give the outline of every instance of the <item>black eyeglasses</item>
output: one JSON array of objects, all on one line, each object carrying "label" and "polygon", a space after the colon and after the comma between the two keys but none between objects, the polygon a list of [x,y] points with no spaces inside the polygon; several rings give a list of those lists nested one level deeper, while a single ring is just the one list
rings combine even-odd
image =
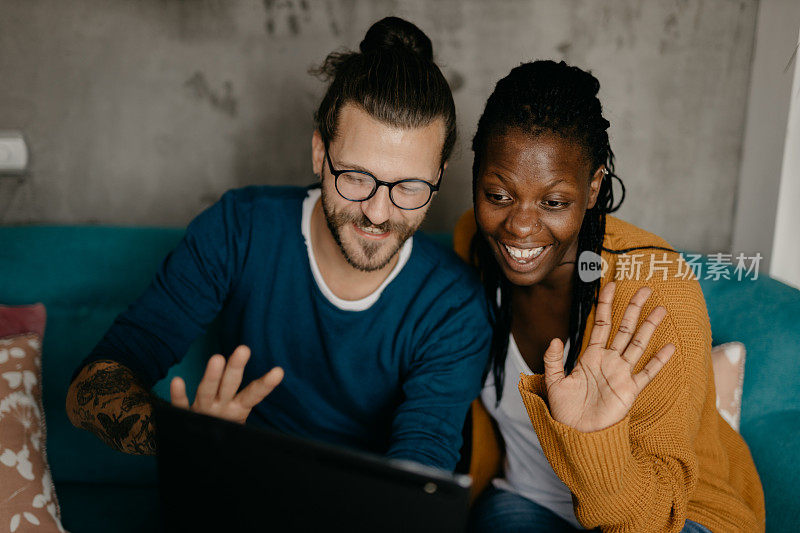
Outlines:
[{"label": "black eyeglasses", "polygon": [[335,188],[340,195],[347,200],[355,202],[365,201],[373,197],[381,185],[386,186],[389,191],[389,197],[393,204],[400,209],[407,210],[413,210],[422,208],[429,202],[434,192],[439,190],[444,166],[440,166],[436,186],[424,180],[415,178],[405,179],[394,182],[381,181],[368,172],[356,170],[335,170],[326,147],[325,154],[330,172],[335,177]]}]

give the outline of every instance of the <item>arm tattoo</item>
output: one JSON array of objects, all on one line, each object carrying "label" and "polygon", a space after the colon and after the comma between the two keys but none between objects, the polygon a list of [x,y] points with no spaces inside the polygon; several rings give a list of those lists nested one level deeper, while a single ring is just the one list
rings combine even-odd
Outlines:
[{"label": "arm tattoo", "polygon": [[152,419],[152,408],[151,393],[139,384],[132,372],[127,368],[113,361],[101,360],[93,363],[84,368],[70,387],[67,399],[67,412],[74,425],[93,433],[107,444],[116,449],[127,453],[153,455],[156,451],[154,427]]}]

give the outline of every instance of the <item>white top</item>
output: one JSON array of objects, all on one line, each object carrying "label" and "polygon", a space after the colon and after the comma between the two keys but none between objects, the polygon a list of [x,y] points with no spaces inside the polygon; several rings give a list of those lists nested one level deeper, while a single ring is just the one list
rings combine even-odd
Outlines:
[{"label": "white top", "polygon": [[[555,473],[545,456],[518,389],[518,376],[522,373],[529,375],[533,374],[524,360],[514,340],[510,334],[508,351],[506,359],[502,397],[499,406],[495,406],[496,398],[493,375],[489,372],[481,393],[481,400],[491,416],[495,419],[505,443],[504,477],[493,480],[493,485],[498,488],[518,494],[550,510],[577,528],[584,529],[575,517],[571,492]],[[564,347],[564,361],[569,350],[569,340]]]},{"label": "white top", "polygon": [[376,302],[387,285],[399,274],[411,255],[413,243],[413,236],[407,239],[399,251],[399,259],[390,273],[377,289],[364,298],[356,300],[345,300],[338,297],[333,293],[325,282],[320,272],[311,243],[310,228],[311,215],[316,202],[321,198],[321,189],[309,189],[307,196],[302,205],[301,232],[305,241],[311,270],[315,281],[323,295],[334,305],[342,310],[351,311],[362,311],[368,309]]}]

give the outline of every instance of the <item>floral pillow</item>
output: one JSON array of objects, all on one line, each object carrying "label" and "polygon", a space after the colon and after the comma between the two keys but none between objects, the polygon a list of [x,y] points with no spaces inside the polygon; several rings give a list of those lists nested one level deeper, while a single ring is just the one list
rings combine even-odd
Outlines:
[{"label": "floral pillow", "polygon": [[0,531],[21,532],[47,532],[64,531],[60,521],[60,512],[45,452],[45,430],[41,397],[41,337],[34,332],[0,339]]}]

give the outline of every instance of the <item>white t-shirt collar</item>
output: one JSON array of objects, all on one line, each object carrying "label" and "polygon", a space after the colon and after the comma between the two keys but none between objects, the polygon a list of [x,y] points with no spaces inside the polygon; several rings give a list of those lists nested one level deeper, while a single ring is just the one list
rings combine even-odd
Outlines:
[{"label": "white t-shirt collar", "polygon": [[308,255],[309,263],[314,279],[323,295],[337,308],[348,311],[362,311],[371,307],[379,298],[384,289],[400,272],[410,257],[413,244],[413,236],[406,240],[399,250],[399,258],[391,272],[378,288],[366,297],[356,300],[345,300],[338,297],[333,293],[325,282],[320,272],[311,243],[310,232],[311,215],[316,202],[321,198],[321,189],[315,188],[309,190],[302,206],[301,229]]}]

